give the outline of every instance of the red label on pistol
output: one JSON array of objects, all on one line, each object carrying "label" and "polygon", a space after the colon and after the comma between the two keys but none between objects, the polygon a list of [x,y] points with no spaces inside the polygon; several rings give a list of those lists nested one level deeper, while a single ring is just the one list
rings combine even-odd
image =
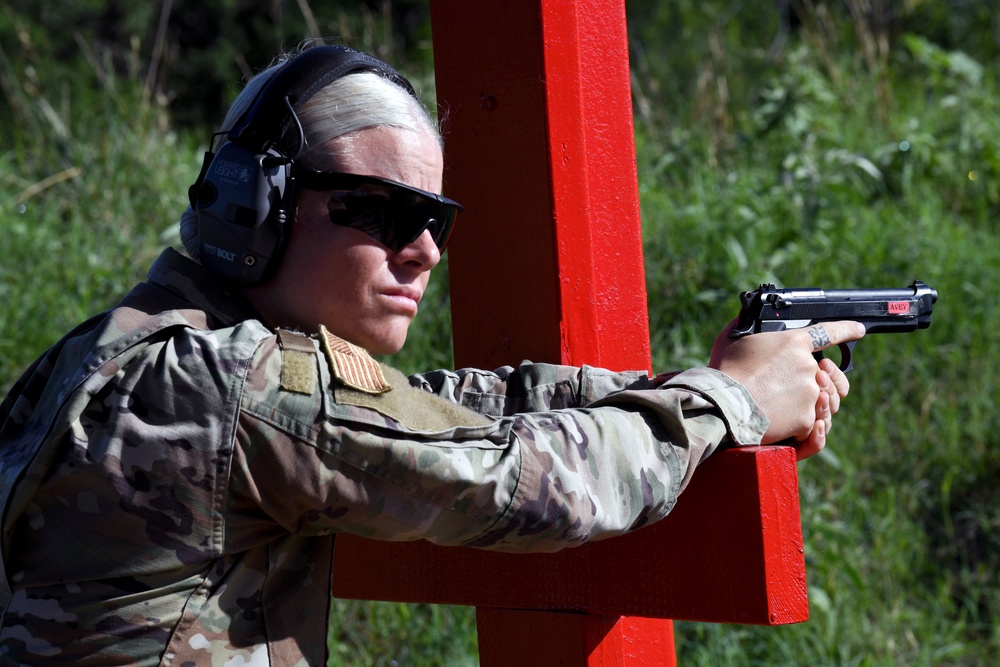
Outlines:
[{"label": "red label on pistol", "polygon": [[903,301],[905,302],[888,302],[888,314],[905,314],[909,313],[911,306],[911,302]]}]

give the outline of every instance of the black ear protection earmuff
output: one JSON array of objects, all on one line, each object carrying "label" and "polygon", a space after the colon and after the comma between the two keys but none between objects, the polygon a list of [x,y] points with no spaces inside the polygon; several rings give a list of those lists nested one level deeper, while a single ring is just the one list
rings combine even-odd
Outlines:
[{"label": "black ear protection earmuff", "polygon": [[[294,216],[295,194],[293,165],[304,147],[305,140],[297,111],[321,89],[338,78],[358,71],[373,71],[399,85],[416,98],[412,85],[390,66],[365,53],[339,46],[316,46],[305,50],[284,64],[261,89],[253,103],[228,132],[214,134],[198,179],[189,189],[190,206],[198,213],[198,240],[202,265],[228,281],[241,285],[258,283],[270,276],[279,263]],[[219,135],[226,135],[228,141],[213,153],[214,142]]]}]

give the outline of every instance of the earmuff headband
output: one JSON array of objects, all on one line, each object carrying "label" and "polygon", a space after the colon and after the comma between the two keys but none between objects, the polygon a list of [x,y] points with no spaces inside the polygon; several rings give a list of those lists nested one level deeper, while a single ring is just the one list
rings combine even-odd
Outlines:
[{"label": "earmuff headband", "polygon": [[250,148],[263,151],[273,146],[286,156],[294,154],[295,147],[287,135],[295,120],[291,112],[296,112],[312,97],[331,82],[348,74],[361,71],[372,71],[394,82],[418,99],[411,84],[393,68],[368,54],[346,47],[325,45],[307,49],[288,62],[268,81],[255,102],[235,124],[228,135],[229,141],[237,141]]}]

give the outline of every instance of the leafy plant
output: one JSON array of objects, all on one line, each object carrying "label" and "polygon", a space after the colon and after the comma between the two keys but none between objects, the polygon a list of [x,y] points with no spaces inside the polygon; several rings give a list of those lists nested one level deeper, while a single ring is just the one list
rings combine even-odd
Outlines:
[{"label": "leafy plant", "polygon": [[[1000,470],[998,362],[1000,318],[989,280],[1000,260],[996,225],[1000,180],[997,56],[992,3],[943,2],[873,3],[778,3],[778,13],[760,11],[759,3],[629,0],[649,312],[657,370],[705,363],[714,334],[736,313],[738,292],[769,280],[785,286],[901,286],[918,277],[939,290],[933,327],[907,336],[871,336],[859,343],[851,390],[825,452],[799,467],[812,619],[799,626],[776,628],[677,623],[679,665],[991,665],[1000,658],[1000,496],[995,481]],[[162,4],[139,7],[101,0],[67,6],[0,0],[0,229],[7,244],[0,266],[0,387],[8,387],[25,366],[76,322],[116,301],[171,238],[210,126],[239,76],[264,65],[282,40],[312,36],[305,6],[321,34],[335,34],[366,48],[389,42],[393,57],[425,92],[433,89],[425,3],[335,7],[327,14],[304,3],[271,3],[267,8],[232,0],[213,8],[176,0],[156,57]],[[331,664],[475,664],[475,626],[471,609],[334,601]],[[412,371],[451,365],[446,270],[438,271],[406,348],[393,362]],[[179,102],[203,94],[185,83],[199,80],[216,75],[210,106],[198,111]],[[178,27],[220,27],[194,47],[182,44]],[[415,29],[405,28],[414,11],[425,13]]]},{"label": "leafy plant", "polygon": [[[965,54],[943,50],[923,39],[907,36],[886,73],[846,54],[835,60],[805,42],[794,47],[780,67],[758,81],[755,103],[736,112],[733,127],[742,137],[730,153],[719,152],[712,125],[693,123],[664,144],[648,139],[661,128],[638,127],[650,313],[658,368],[705,362],[711,337],[737,309],[736,293],[766,280],[787,286],[901,286],[917,276],[939,289],[933,328],[909,337],[868,337],[858,345],[852,389],[825,453],[801,466],[800,487],[813,618],[805,625],[778,629],[678,624],[680,664],[986,665],[997,659],[997,546],[996,427],[995,337],[981,335],[998,324],[996,305],[982,291],[1000,254],[994,232],[996,161],[989,137],[996,136],[996,77]],[[891,88],[878,90],[885,74]]]}]

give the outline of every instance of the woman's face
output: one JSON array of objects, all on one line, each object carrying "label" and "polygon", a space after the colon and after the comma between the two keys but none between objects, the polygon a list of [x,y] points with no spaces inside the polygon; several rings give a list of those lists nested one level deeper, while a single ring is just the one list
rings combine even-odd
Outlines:
[{"label": "woman's face", "polygon": [[[327,208],[329,193],[300,189],[295,220],[285,254],[272,280],[246,289],[247,296],[270,325],[298,328],[307,332],[316,332],[320,323],[334,334],[375,354],[393,354],[403,346],[410,322],[414,319],[432,268],[440,261],[440,254],[428,231],[399,251],[391,251],[361,231],[331,223]],[[436,193],[441,191],[443,160],[436,138],[428,132],[417,132],[396,128],[371,128],[331,140],[327,145],[325,170],[381,177]]]}]

